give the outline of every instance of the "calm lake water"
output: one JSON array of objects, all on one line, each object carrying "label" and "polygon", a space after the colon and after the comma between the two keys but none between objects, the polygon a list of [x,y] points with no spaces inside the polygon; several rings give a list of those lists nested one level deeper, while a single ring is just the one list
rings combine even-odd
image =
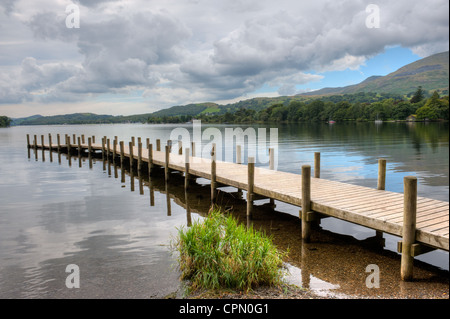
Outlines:
[{"label": "calm lake water", "polygon": [[[54,153],[26,151],[26,134],[44,135],[46,141],[50,132],[56,144],[56,134],[95,135],[98,142],[104,135],[128,142],[132,136],[167,141],[175,128],[184,128],[193,133],[192,125],[148,125],[125,124],[119,125],[33,126],[0,129],[0,298],[162,298],[180,290],[180,285],[175,256],[170,252],[170,243],[179,228],[206,215],[210,204],[209,182],[200,178],[186,197],[182,177],[177,173],[168,185],[158,176],[150,180],[96,159],[91,168],[88,160]],[[321,229],[313,232],[312,243],[306,246],[300,242],[298,208],[277,201],[275,209],[270,208],[267,200],[256,201],[254,226],[269,232],[280,249],[290,249],[288,264],[291,272],[290,281],[322,293],[340,296],[423,297],[439,297],[448,294],[448,252],[436,251],[415,258],[415,282],[404,284],[400,279],[400,255],[396,253],[397,237],[385,234],[385,248],[371,245],[369,238],[376,234],[373,230],[331,218],[322,220]],[[321,178],[376,188],[379,157],[387,158],[386,190],[403,193],[403,176],[417,175],[419,196],[449,201],[449,123],[361,123],[339,124],[320,124],[284,125],[278,127],[278,141],[276,148],[278,170],[299,173],[303,164],[314,165],[314,152],[321,152]],[[240,218],[245,216],[245,196],[230,187],[223,189],[219,197],[220,204]],[[232,125],[202,125],[203,145],[196,148],[207,155],[210,142],[205,132],[220,132],[225,139],[227,128],[248,127]],[[380,289],[369,289],[366,285],[366,267],[371,263],[380,267]],[[80,288],[66,288],[66,266],[76,264],[80,271]],[[222,140],[223,157],[235,148],[229,140]],[[262,152],[256,165],[269,167]],[[267,128],[267,145],[271,126],[252,126],[258,134],[258,129]]]}]

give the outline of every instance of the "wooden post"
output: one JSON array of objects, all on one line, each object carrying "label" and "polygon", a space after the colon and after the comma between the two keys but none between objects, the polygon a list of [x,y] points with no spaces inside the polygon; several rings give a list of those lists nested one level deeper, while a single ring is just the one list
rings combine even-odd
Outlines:
[{"label": "wooden post", "polygon": [[156,151],[161,151],[161,146],[160,139],[157,139],[156,142]]},{"label": "wooden post", "polygon": [[247,219],[251,219],[253,216],[253,199],[254,179],[255,161],[254,157],[249,157],[248,160],[248,180],[247,201]]},{"label": "wooden post", "polygon": [[113,161],[115,164],[115,160],[117,155],[117,145],[118,139],[117,141],[117,136],[115,136],[113,143]]},{"label": "wooden post", "polygon": [[37,150],[37,135],[34,135],[34,149]]},{"label": "wooden post", "polygon": [[110,158],[110,140],[108,137],[106,140],[107,146],[106,151],[108,162]]},{"label": "wooden post", "polygon": [[153,146],[154,145],[150,144],[148,146],[148,175],[150,176],[152,175],[153,167]]},{"label": "wooden post", "polygon": [[178,154],[181,155],[182,155],[182,141],[180,140],[178,140]]},{"label": "wooden post", "polygon": [[311,169],[310,165],[303,165],[302,168],[302,176],[301,174],[302,180],[302,218],[301,224],[302,230],[302,239],[306,242],[310,242],[310,233],[311,225],[308,220],[307,215],[311,210],[311,199],[310,201],[311,195]]},{"label": "wooden post", "polygon": [[131,140],[129,143],[129,148],[130,164],[130,171],[134,170],[133,169],[134,154],[133,153],[133,143]]},{"label": "wooden post", "polygon": [[52,148],[52,137],[50,133],[49,133],[48,137],[49,143],[49,149],[51,152]]},{"label": "wooden post", "polygon": [[169,154],[170,154],[169,149],[169,145],[166,145],[165,148],[165,181],[167,182],[169,179],[169,159],[170,161]]},{"label": "wooden post", "polygon": [[60,134],[57,134],[57,149],[58,153],[60,153],[61,147],[60,138]]},{"label": "wooden post", "polygon": [[27,139],[27,148],[29,149],[31,146],[30,142],[30,138],[29,134],[26,135]]},{"label": "wooden post", "polygon": [[142,168],[142,144],[139,140],[138,145],[138,173],[140,176],[140,172]]},{"label": "wooden post", "polygon": [[[269,168],[270,170],[274,170],[274,148],[269,148]],[[272,207],[273,206],[275,205],[274,200],[273,198],[270,198],[269,203]]]},{"label": "wooden post", "polygon": [[43,151],[44,149],[44,135],[41,135],[41,145]]},{"label": "wooden post", "polygon": [[88,153],[89,157],[91,157],[92,151],[92,138],[90,137],[88,137]]},{"label": "wooden post", "polygon": [[192,157],[195,157],[196,156],[195,143],[196,142],[191,142],[191,147]]},{"label": "wooden post", "polygon": [[135,146],[135,138],[133,135],[131,138],[132,145]]},{"label": "wooden post", "polygon": [[214,143],[212,144],[211,157],[211,202],[213,205],[216,201],[216,185],[217,187],[216,178],[216,144]]},{"label": "wooden post", "polygon": [[[185,191],[188,190],[189,186],[189,182],[190,178],[189,173],[190,168],[189,157],[189,152],[190,152],[189,148],[186,148],[185,151],[185,187]],[[186,204],[187,205],[188,205],[187,201]]]},{"label": "wooden post", "polygon": [[124,153],[124,142],[122,141],[121,140],[119,144],[120,146],[120,164],[123,169]]},{"label": "wooden post", "polygon": [[102,145],[101,144],[102,154],[102,158],[104,161],[105,155],[105,137],[102,137],[101,143]]},{"label": "wooden post", "polygon": [[[66,135],[66,142],[68,155],[70,155],[71,151],[70,136],[69,137],[66,133],[65,137]],[[70,156],[69,157],[70,159]]]},{"label": "wooden post", "polygon": [[141,143],[141,137],[139,137],[138,136],[137,141],[138,144]]},{"label": "wooden post", "polygon": [[92,138],[92,143],[95,144],[95,135],[93,135]]},{"label": "wooden post", "polygon": [[320,152],[315,152],[314,155],[314,177],[316,178],[320,178]]},{"label": "wooden post", "polygon": [[76,134],[73,134],[73,144],[75,145],[77,143],[76,138]]},{"label": "wooden post", "polygon": [[85,144],[85,137],[83,133],[81,136],[81,143],[84,144]]},{"label": "wooden post", "polygon": [[78,156],[81,156],[82,149],[81,148],[81,137],[79,137],[77,138],[78,142]]},{"label": "wooden post", "polygon": [[236,145],[236,162],[237,164],[241,164],[242,163],[241,150],[241,145]]},{"label": "wooden post", "polygon": [[377,189],[380,190],[385,190],[386,171],[386,159],[379,159],[378,162],[378,176]]},{"label": "wooden post", "polygon": [[401,271],[401,280],[408,281],[413,278],[413,265],[412,246],[415,242],[416,230],[416,220],[417,198],[417,178],[413,176],[406,176],[404,179],[404,203],[403,218],[402,241]]},{"label": "wooden post", "polygon": [[148,149],[149,148],[150,140],[149,138],[146,138],[146,148]]}]

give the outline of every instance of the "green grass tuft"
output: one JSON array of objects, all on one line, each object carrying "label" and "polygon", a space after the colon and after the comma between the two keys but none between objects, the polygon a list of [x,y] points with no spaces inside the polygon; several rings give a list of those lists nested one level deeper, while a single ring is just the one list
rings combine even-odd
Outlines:
[{"label": "green grass tuft", "polygon": [[219,209],[212,209],[208,217],[202,221],[195,222],[190,228],[178,228],[178,236],[172,247],[179,253],[178,261],[182,279],[186,279],[191,281],[193,289],[237,289],[246,291],[259,285],[277,285],[282,283],[283,274],[281,268],[285,254],[278,251],[272,242],[271,238],[262,233],[244,225],[238,223],[236,219],[231,216],[224,216]]}]

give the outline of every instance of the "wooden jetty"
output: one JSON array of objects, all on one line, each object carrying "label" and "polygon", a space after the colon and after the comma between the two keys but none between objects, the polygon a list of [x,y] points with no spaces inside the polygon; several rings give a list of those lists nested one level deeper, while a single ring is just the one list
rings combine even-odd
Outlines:
[{"label": "wooden jetty", "polygon": [[89,137],[86,142],[84,135],[77,138],[73,135],[73,142],[66,133],[63,144],[58,133],[56,144],[52,144],[52,138],[49,133],[48,144],[44,144],[44,136],[41,136],[41,144],[38,144],[36,134],[32,142],[27,134],[27,147],[31,148],[91,156],[91,154],[98,153],[105,159],[116,161],[150,175],[157,167],[164,168],[166,182],[169,178],[171,171],[183,172],[185,176],[185,188],[189,187],[190,180],[197,177],[205,178],[211,181],[211,200],[215,201],[218,187],[230,186],[247,191],[247,217],[252,218],[254,201],[261,199],[277,200],[300,207],[299,217],[302,221],[302,237],[305,242],[310,241],[310,230],[313,224],[323,218],[333,217],[374,229],[380,238],[383,232],[402,237],[398,244],[398,252],[402,254],[401,261],[401,276],[403,280],[411,280],[413,276],[413,257],[437,249],[449,251],[449,203],[441,201],[417,196],[417,177],[408,176],[404,177],[404,194],[385,191],[386,160],[379,159],[379,172],[377,189],[347,184],[320,178],[320,153],[314,153],[314,171],[312,175],[310,165],[301,166],[301,174],[297,174],[273,170],[273,150],[269,150],[271,162],[268,168],[255,167],[254,158],[248,158],[247,165],[241,164],[241,149],[237,147],[237,163],[233,163],[216,160],[215,148],[213,144],[211,158],[196,157],[194,143],[183,150],[180,140],[177,149],[173,149],[172,141],[168,141],[161,151],[161,141],[156,139],[156,148],[147,137],[144,149],[140,137],[137,142],[134,137],[127,145],[115,137],[112,141],[106,137],[101,138],[100,143],[95,143],[95,137]]}]

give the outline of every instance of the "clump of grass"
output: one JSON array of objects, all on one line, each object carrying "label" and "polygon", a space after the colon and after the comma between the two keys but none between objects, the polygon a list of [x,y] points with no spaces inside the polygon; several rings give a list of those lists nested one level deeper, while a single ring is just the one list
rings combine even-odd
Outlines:
[{"label": "clump of grass", "polygon": [[263,233],[238,223],[236,219],[231,216],[225,216],[215,207],[210,212],[208,217],[202,221],[197,221],[189,228],[178,228],[178,236],[173,246],[179,253],[178,261],[182,279],[191,280],[192,290],[201,289],[237,289],[247,291],[255,286],[264,285],[276,285],[281,284],[283,276],[281,269],[285,253],[279,252],[272,242],[271,238]]}]

